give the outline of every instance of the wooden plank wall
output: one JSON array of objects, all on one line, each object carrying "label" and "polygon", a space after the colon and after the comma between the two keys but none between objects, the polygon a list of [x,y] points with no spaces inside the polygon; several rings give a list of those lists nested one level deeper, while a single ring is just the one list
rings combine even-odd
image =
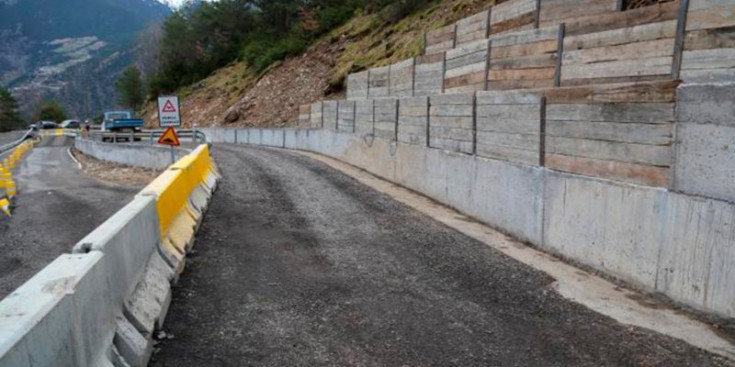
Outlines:
[{"label": "wooden plank wall", "polygon": [[364,99],[368,98],[368,81],[369,71],[365,71],[351,74],[348,75],[347,82],[347,99],[349,100]]},{"label": "wooden plank wall", "polygon": [[428,97],[415,97],[413,98],[404,98],[399,101],[398,128],[398,133],[397,137],[399,142],[408,144],[426,146],[427,142],[427,136],[429,104]]},{"label": "wooden plank wall", "polygon": [[343,100],[338,102],[338,119],[337,130],[342,132],[346,132],[353,133],[355,130],[355,101]]},{"label": "wooden plank wall", "polygon": [[[655,23],[677,19],[679,11],[679,0],[621,12],[611,11],[606,11],[582,17],[565,20],[565,35],[569,37],[621,28],[628,28],[644,24]],[[546,2],[542,2],[542,10],[546,6]]]},{"label": "wooden plank wall", "polygon": [[361,136],[373,135],[374,107],[374,100],[356,100],[355,103],[355,133]]},{"label": "wooden plank wall", "polygon": [[490,40],[491,44],[490,61],[488,76],[488,89],[493,90],[553,87],[555,78],[557,62],[557,52],[559,33],[558,27],[549,27],[538,29],[534,29],[495,36],[491,36]]},{"label": "wooden plank wall", "polygon": [[561,86],[669,79],[671,79],[677,20],[659,22],[638,25],[628,28],[619,28],[593,33],[564,37],[561,73]]},{"label": "wooden plank wall", "polygon": [[487,38],[489,34],[490,10],[486,10],[472,16],[460,20],[456,23],[457,27],[456,32],[456,42],[455,47],[483,39]]},{"label": "wooden plank wall", "polygon": [[537,0],[511,0],[495,6],[491,8],[490,25],[490,34],[498,34],[513,31],[525,30],[535,28]]},{"label": "wooden plank wall", "polygon": [[438,54],[455,47],[456,23],[442,28],[430,31],[425,34],[425,43],[424,54],[427,55]]},{"label": "wooden plank wall", "polygon": [[680,78],[686,82],[728,82],[735,81],[735,1],[729,0],[689,0]]},{"label": "wooden plank wall", "polygon": [[[356,133],[418,145],[529,165],[540,165],[565,172],[651,186],[667,187],[671,165],[675,100],[677,81],[641,82],[510,91],[488,91],[397,99],[384,99],[355,101]],[[330,127],[331,108],[325,102],[325,125]]]},{"label": "wooden plank wall", "polygon": [[337,126],[338,102],[336,101],[323,101],[323,117],[322,115],[323,123],[323,129],[336,130]]},{"label": "wooden plank wall", "polygon": [[545,124],[545,165],[550,168],[573,173],[654,186],[667,186],[672,157],[671,153],[676,81],[656,82],[549,89],[545,91],[546,99]]},{"label": "wooden plank wall", "polygon": [[413,95],[414,79],[414,67],[415,59],[411,58],[406,60],[390,65],[390,96],[395,97],[409,97]]},{"label": "wooden plank wall", "polygon": [[540,132],[542,112],[542,93],[519,91],[510,92],[502,91],[486,91],[477,93],[476,102],[476,153],[480,156],[530,165],[540,165]]},{"label": "wooden plank wall", "polygon": [[311,115],[310,119],[312,128],[321,128],[323,125],[323,102],[316,102],[311,104]]},{"label": "wooden plank wall", "polygon": [[375,98],[388,97],[390,94],[390,69],[389,65],[384,67],[369,69],[368,97],[369,98]]},{"label": "wooden plank wall", "polygon": [[303,128],[307,128],[311,127],[311,106],[308,104],[304,105],[300,105],[299,107],[298,126]]},{"label": "wooden plank wall", "polygon": [[439,54],[437,54],[415,57],[416,63],[414,68],[415,72],[414,77],[414,96],[426,96],[443,93],[444,53]]},{"label": "wooden plank wall", "polygon": [[374,100],[374,133],[375,137],[394,140],[396,137],[396,127],[398,111],[398,99],[387,98],[385,99],[378,99]]},{"label": "wooden plank wall", "polygon": [[445,57],[444,88],[444,93],[461,93],[481,90],[485,90],[485,80],[487,73],[487,61],[489,49],[489,40],[479,40],[453,49],[446,52]]},{"label": "wooden plank wall", "polygon": [[474,125],[474,93],[467,93],[463,94],[450,94],[430,96],[429,141],[429,146],[446,150],[465,153],[472,154],[474,149],[473,145]]},{"label": "wooden plank wall", "polygon": [[541,0],[539,12],[539,27],[556,26],[562,23],[568,23],[578,21],[586,21],[593,18],[598,15],[614,13],[617,9],[619,0]]}]

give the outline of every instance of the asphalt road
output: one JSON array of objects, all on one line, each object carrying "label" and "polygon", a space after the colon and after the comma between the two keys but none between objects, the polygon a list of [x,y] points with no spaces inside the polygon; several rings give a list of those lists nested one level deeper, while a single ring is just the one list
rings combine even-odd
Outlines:
[{"label": "asphalt road", "polygon": [[164,330],[174,338],[161,340],[151,366],[616,366],[699,366],[726,365],[725,361],[672,338],[619,323],[565,299],[550,289],[553,279],[415,211],[321,163],[293,153],[265,148],[224,146],[213,149],[224,178],[197,237],[194,254],[188,258],[186,270],[176,287]]},{"label": "asphalt road", "polygon": [[128,202],[141,188],[118,186],[99,182],[84,175],[67,153],[74,139],[63,137],[50,137],[45,139],[26,155],[13,173],[18,187],[18,195],[14,201],[13,218],[0,218],[0,298],[4,297],[18,287],[62,253],[68,253],[76,243]]}]

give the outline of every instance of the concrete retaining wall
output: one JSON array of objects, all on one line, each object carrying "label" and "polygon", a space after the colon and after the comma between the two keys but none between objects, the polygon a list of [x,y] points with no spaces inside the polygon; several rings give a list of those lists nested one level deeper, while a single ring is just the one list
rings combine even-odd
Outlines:
[{"label": "concrete retaining wall", "polygon": [[399,101],[398,132],[398,141],[409,144],[427,146],[427,130],[429,121],[428,117],[429,107],[428,97],[415,97],[413,98],[404,98]]},{"label": "concrete retaining wall", "polygon": [[476,106],[476,153],[481,156],[531,165],[540,165],[540,130],[542,123],[542,97],[540,93],[526,92],[496,92],[486,91],[477,93]]},{"label": "concrete retaining wall", "polygon": [[462,94],[440,95],[430,97],[429,144],[432,147],[471,154],[474,150],[474,94]]},{"label": "concrete retaining wall", "polygon": [[313,151],[347,162],[389,180],[422,193],[520,239],[624,280],[646,291],[659,292],[680,303],[724,317],[735,318],[735,269],[728,265],[735,261],[735,204],[672,192],[664,189],[629,184],[559,172],[540,167],[530,166],[397,142],[381,138],[367,140],[356,134],[347,134],[323,130],[282,130],[286,148]]},{"label": "concrete retaining wall", "polygon": [[368,98],[375,98],[388,97],[390,94],[390,66],[386,66],[369,70]]},{"label": "concrete retaining wall", "polygon": [[[153,146],[142,144],[106,143],[85,139],[75,139],[75,146],[78,150],[85,154],[101,160],[111,162],[134,166],[157,169],[164,169],[172,163],[171,158],[170,147]],[[231,143],[235,143],[234,134],[234,130],[221,129],[213,132],[218,135],[212,138],[219,141]],[[177,160],[188,154],[188,150],[179,148],[175,150],[176,161]]]},{"label": "concrete retaining wall", "polygon": [[414,73],[415,59],[411,58],[406,60],[390,65],[390,96],[397,97],[410,97],[413,95],[414,83]]},{"label": "concrete retaining wall", "polygon": [[355,131],[355,119],[356,115],[355,106],[356,105],[355,101],[344,100],[338,102],[338,121],[337,128],[339,131],[351,133]]},{"label": "concrete retaining wall", "polygon": [[359,135],[372,135],[374,132],[373,126],[374,118],[374,100],[361,100],[356,102],[355,107],[355,133]]},{"label": "concrete retaining wall", "polygon": [[395,99],[380,99],[374,101],[374,134],[375,136],[387,139],[396,139],[396,126],[398,114],[398,101]]}]

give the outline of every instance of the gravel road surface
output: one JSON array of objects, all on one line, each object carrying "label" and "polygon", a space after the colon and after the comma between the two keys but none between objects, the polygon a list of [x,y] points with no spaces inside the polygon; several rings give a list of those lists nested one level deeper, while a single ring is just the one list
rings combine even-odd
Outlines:
[{"label": "gravel road surface", "polygon": [[73,143],[73,139],[65,137],[50,137],[45,139],[23,158],[14,175],[18,188],[18,195],[14,201],[15,207],[12,218],[0,218],[0,297],[4,297],[33,276],[37,272],[61,254],[70,251],[73,245],[123,206],[139,191],[139,187],[118,186],[99,182],[84,175],[66,152]]},{"label": "gravel road surface", "polygon": [[321,163],[293,153],[265,148],[224,146],[213,149],[224,178],[197,237],[196,247],[174,292],[165,332],[173,338],[163,338],[151,366],[589,366],[715,366],[729,363],[672,338],[619,323],[565,299],[550,289],[553,279],[423,215]]}]

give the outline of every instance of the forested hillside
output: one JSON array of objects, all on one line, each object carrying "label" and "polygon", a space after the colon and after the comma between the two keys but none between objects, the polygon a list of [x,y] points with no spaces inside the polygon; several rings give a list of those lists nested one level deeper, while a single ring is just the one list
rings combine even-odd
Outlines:
[{"label": "forested hillside", "polygon": [[135,59],[135,47],[138,33],[151,23],[160,22],[172,12],[168,7],[155,0],[20,0],[0,0],[0,84],[9,88],[18,99],[26,116],[30,116],[37,103],[46,99],[56,99],[63,103],[74,117],[84,118],[95,114],[103,108],[114,106],[115,96],[112,86],[117,75]]},{"label": "forested hillside", "polygon": [[[183,96],[184,123],[188,125],[285,126],[295,123],[298,105],[341,94],[345,78],[348,73],[418,55],[424,31],[445,25],[493,5],[493,1],[469,0],[341,0],[300,1],[296,0],[265,1],[224,0],[177,12],[165,22],[160,40],[156,72],[149,80],[150,96],[175,92]],[[154,105],[149,104],[146,117],[150,124],[156,122]]]}]

